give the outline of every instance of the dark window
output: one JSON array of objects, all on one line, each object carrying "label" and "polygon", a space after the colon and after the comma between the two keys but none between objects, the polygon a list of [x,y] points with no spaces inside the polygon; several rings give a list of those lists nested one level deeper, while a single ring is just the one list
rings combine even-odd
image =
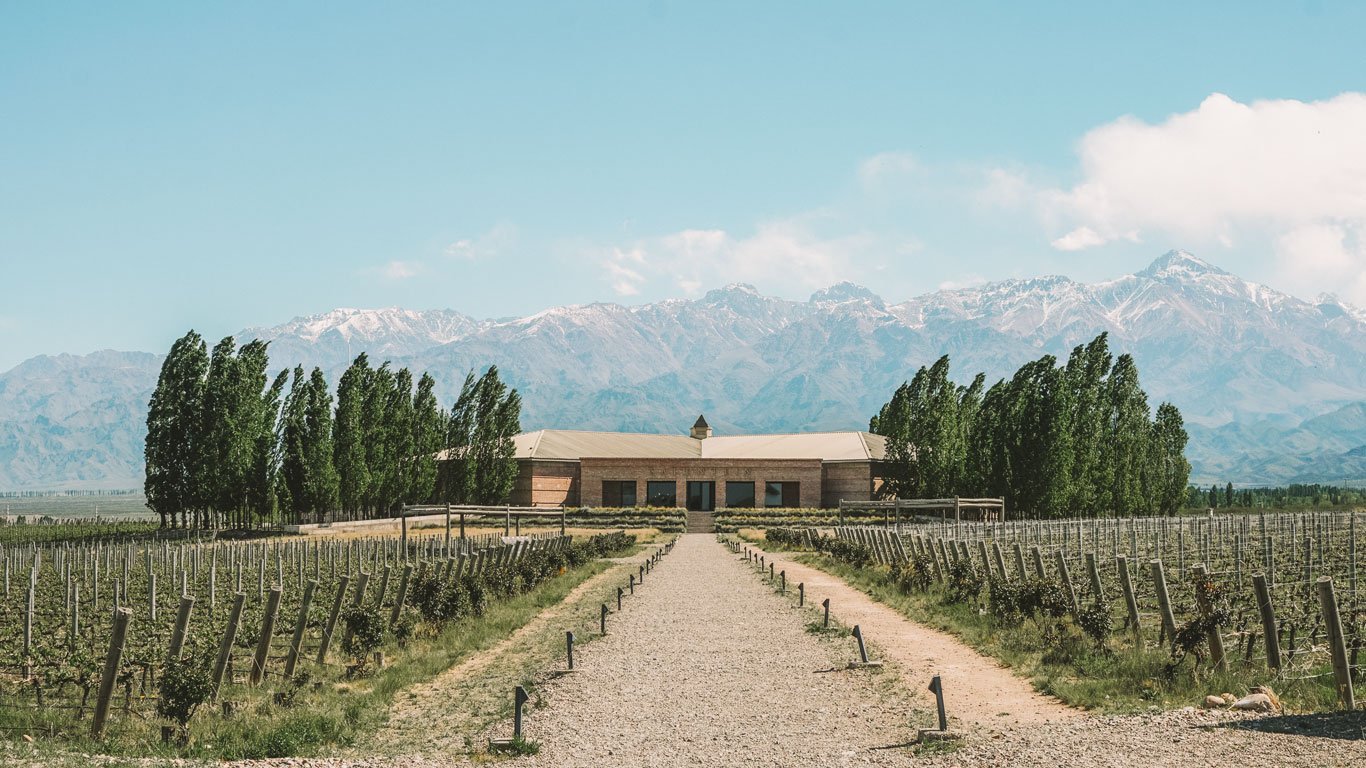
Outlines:
[{"label": "dark window", "polygon": [[637,486],[636,481],[622,481],[604,480],[602,486],[602,498],[604,507],[632,507],[636,506]]},{"label": "dark window", "polygon": [[765,507],[781,507],[794,508],[800,505],[799,482],[788,482],[765,482]]},{"label": "dark window", "polygon": [[755,504],[755,482],[726,482],[726,506],[732,508],[753,508]]},{"label": "dark window", "polygon": [[647,481],[647,502],[649,506],[670,508],[677,507],[676,493],[678,484],[674,481]]}]

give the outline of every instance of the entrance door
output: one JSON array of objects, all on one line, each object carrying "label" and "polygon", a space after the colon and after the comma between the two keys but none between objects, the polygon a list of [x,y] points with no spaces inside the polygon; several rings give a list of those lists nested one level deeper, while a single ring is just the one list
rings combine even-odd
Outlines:
[{"label": "entrance door", "polygon": [[687,481],[687,487],[686,510],[708,512],[715,510],[715,483],[711,481]]}]

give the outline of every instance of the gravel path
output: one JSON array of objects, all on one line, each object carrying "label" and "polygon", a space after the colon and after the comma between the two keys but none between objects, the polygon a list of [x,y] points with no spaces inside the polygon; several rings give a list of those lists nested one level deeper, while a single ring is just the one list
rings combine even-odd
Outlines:
[{"label": "gravel path", "polygon": [[[549,681],[538,693],[543,705],[526,713],[525,736],[540,743],[541,753],[518,764],[556,766],[882,765],[903,762],[904,751],[870,749],[906,743],[911,737],[904,695],[892,676],[872,671],[821,671],[844,666],[854,653],[849,638],[826,639],[807,632],[805,617],[709,535],[685,535],[620,613],[609,618],[609,635],[584,646],[576,659],[576,673]],[[497,733],[505,736],[512,728],[505,722]]]}]

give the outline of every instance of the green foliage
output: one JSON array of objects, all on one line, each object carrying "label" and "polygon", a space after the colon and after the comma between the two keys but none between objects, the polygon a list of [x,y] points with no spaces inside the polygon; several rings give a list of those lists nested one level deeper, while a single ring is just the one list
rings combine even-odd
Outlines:
[{"label": "green foliage", "polygon": [[504,502],[511,493],[517,474],[513,437],[520,432],[521,397],[514,388],[509,390],[501,380],[496,366],[492,366],[477,381],[472,373],[467,375],[460,394],[449,415],[446,432],[446,458],[441,474],[441,497],[451,503],[496,504]]},{"label": "green foliage", "polygon": [[385,621],[377,607],[371,604],[362,604],[347,607],[342,611],[341,618],[346,631],[343,637],[342,650],[353,659],[353,669],[364,671],[373,653],[380,648],[385,638]]},{"label": "green foliage", "polygon": [[986,580],[982,577],[968,558],[950,559],[946,575],[947,597],[954,602],[967,603],[974,602],[980,595],[986,584]]},{"label": "green foliage", "polygon": [[160,695],[157,704],[157,714],[175,722],[183,734],[196,711],[213,693],[212,678],[208,671],[194,657],[189,656],[169,661],[162,671],[158,683]]},{"label": "green foliage", "polygon": [[956,386],[949,380],[947,356],[916,372],[870,420],[870,430],[888,437],[883,493],[903,498],[993,495],[1004,497],[1008,508],[1025,515],[1050,517],[1107,512],[1132,515],[1174,510],[1184,496],[1189,468],[1183,454],[1187,438],[1178,409],[1162,403],[1153,422],[1132,356],[1122,355],[1112,363],[1105,333],[1074,349],[1065,366],[1049,355],[1024,365],[1008,380],[1001,380],[983,392],[983,377],[979,374],[968,387]]},{"label": "green foliage", "polygon": [[176,516],[181,515],[181,524],[185,524],[187,511],[198,506],[198,492],[202,463],[200,456],[201,410],[208,359],[203,339],[192,330],[174,343],[162,366],[156,387],[149,403],[145,449],[146,472],[144,485],[149,507],[160,516],[162,527],[176,524]]}]

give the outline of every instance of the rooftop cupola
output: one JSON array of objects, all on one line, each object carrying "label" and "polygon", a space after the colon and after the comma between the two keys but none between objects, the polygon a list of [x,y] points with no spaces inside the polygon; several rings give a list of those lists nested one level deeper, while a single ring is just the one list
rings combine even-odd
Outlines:
[{"label": "rooftop cupola", "polygon": [[712,430],[703,415],[699,415],[691,430],[691,438],[699,440],[706,439],[712,435]]}]

